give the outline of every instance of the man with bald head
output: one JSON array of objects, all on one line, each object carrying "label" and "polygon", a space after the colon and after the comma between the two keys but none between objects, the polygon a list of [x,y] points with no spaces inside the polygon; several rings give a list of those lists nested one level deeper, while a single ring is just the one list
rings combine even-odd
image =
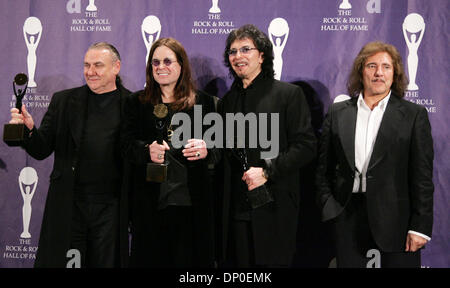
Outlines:
[{"label": "man with bald head", "polygon": [[32,117],[23,104],[21,113],[15,108],[11,109],[11,123],[24,123],[29,133],[22,145],[29,155],[41,161],[54,153],[54,162],[41,230],[35,267],[69,267],[73,262],[75,267],[80,266],[74,258],[78,251],[81,258],[81,267],[117,267],[127,265],[127,252],[126,205],[122,204],[127,201],[122,177],[124,168],[119,149],[120,126],[123,103],[130,91],[123,87],[119,75],[121,64],[120,54],[114,46],[104,41],[89,46],[84,58],[84,75],[87,85],[58,92],[54,94],[48,109],[42,120],[40,127],[36,127]]}]

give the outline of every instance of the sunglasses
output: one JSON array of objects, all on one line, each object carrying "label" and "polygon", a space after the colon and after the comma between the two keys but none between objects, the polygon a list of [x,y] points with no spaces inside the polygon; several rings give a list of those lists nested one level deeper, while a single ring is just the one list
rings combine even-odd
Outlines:
[{"label": "sunglasses", "polygon": [[170,66],[173,62],[178,62],[175,60],[173,60],[166,58],[165,59],[161,61],[162,60],[156,59],[152,59],[151,64],[155,67],[159,67],[161,63],[162,62],[166,67]]},{"label": "sunglasses", "polygon": [[244,46],[238,49],[231,49],[227,51],[228,55],[231,56],[236,56],[238,51],[242,54],[249,54],[251,50],[257,50],[257,48],[253,47],[253,48],[246,46]]}]

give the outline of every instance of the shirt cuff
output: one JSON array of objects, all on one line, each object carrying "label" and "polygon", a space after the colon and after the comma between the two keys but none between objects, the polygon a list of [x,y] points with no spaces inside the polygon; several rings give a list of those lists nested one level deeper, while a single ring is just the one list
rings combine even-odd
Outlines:
[{"label": "shirt cuff", "polygon": [[432,240],[431,239],[430,237],[421,233],[415,231],[409,230],[408,233],[414,234],[422,237],[428,241]]},{"label": "shirt cuff", "polygon": [[263,159],[263,163],[262,167],[266,172],[267,178],[265,179],[269,180],[269,178],[273,178],[272,160],[273,159]]}]

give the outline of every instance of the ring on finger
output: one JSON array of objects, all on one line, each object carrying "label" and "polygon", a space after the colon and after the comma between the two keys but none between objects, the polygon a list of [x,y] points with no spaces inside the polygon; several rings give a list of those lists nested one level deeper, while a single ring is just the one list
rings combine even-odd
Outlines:
[{"label": "ring on finger", "polygon": [[197,151],[195,155],[196,157],[200,157],[200,152]]},{"label": "ring on finger", "polygon": [[158,159],[163,159],[163,155],[162,154],[158,154]]}]

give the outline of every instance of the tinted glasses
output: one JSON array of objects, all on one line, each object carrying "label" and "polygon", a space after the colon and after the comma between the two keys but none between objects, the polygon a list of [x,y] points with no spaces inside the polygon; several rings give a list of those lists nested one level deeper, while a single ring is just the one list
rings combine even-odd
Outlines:
[{"label": "tinted glasses", "polygon": [[238,49],[231,49],[227,51],[228,55],[231,56],[236,56],[238,51],[242,54],[249,54],[251,50],[256,50],[258,49],[254,47],[244,46]]},{"label": "tinted glasses", "polygon": [[171,65],[172,63],[177,62],[176,60],[172,60],[168,58],[165,58],[165,59],[161,61],[162,60],[156,59],[152,59],[151,64],[155,67],[156,67],[160,66],[161,62],[167,67]]}]

